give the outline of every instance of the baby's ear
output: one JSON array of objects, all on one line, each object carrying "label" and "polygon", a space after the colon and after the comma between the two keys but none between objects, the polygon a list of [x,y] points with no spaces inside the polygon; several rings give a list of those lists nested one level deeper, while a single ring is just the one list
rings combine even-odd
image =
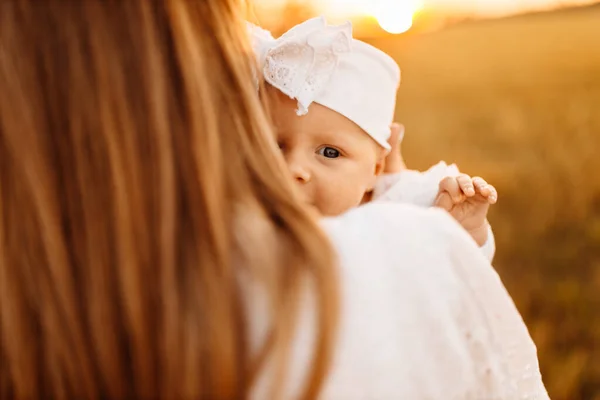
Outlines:
[{"label": "baby's ear", "polygon": [[375,176],[379,176],[383,174],[385,170],[386,160],[389,153],[389,150],[382,148],[380,148],[378,156],[377,161],[375,165]]},{"label": "baby's ear", "polygon": [[383,148],[379,148],[378,150],[376,163],[374,167],[374,173],[370,180],[367,191],[367,194],[371,195],[377,181],[377,178],[385,172],[385,165],[387,156],[389,151]]}]

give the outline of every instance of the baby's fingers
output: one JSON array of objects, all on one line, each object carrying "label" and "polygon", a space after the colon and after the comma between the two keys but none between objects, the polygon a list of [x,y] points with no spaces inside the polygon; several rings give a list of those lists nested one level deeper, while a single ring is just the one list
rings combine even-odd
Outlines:
[{"label": "baby's fingers", "polygon": [[447,211],[451,211],[454,206],[454,203],[448,192],[444,191],[440,191],[434,203],[434,206],[443,209]]},{"label": "baby's fingers", "polygon": [[488,197],[488,200],[490,204],[494,204],[497,202],[498,198],[497,190],[496,190],[494,186],[490,185],[488,185],[489,190],[490,194]]},{"label": "baby's fingers", "polygon": [[495,204],[498,199],[497,189],[496,191],[495,187],[489,184],[482,178],[478,177],[473,178],[473,182],[477,191],[484,197],[488,200],[490,204]]},{"label": "baby's fingers", "polygon": [[468,175],[464,174],[460,174],[456,179],[462,192],[468,197],[471,197],[475,195],[475,191],[474,184],[472,178]]},{"label": "baby's fingers", "polygon": [[458,179],[454,177],[446,177],[440,182],[439,187],[439,192],[447,192],[450,197],[454,203],[458,203],[463,201],[462,191],[458,182]]}]

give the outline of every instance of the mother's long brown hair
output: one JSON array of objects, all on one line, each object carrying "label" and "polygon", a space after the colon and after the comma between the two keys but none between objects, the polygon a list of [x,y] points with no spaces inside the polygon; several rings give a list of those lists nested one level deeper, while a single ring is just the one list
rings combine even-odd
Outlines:
[{"label": "mother's long brown hair", "polygon": [[[323,382],[331,356],[337,309],[337,295],[332,251],[326,239],[293,195],[293,186],[275,152],[268,125],[253,88],[249,47],[239,4],[234,0],[130,0],[124,1],[3,0],[0,7],[0,398],[181,398],[230,399],[247,397],[255,377],[266,364],[275,365],[273,380],[280,381],[286,369],[299,296],[304,287],[315,288],[317,333],[313,361],[303,392],[305,398],[315,397]],[[261,354],[254,354],[248,342],[250,316],[244,301],[242,273],[268,294],[271,329]]]}]

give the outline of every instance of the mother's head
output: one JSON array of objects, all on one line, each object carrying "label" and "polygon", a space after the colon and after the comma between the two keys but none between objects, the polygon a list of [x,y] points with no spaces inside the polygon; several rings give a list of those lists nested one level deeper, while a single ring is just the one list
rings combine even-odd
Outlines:
[{"label": "mother's head", "polygon": [[[0,398],[152,398],[240,398],[246,396],[255,378],[269,361],[285,366],[295,321],[297,298],[304,282],[311,281],[317,298],[318,329],[312,368],[304,389],[308,397],[318,392],[330,359],[337,300],[332,251],[316,225],[297,201],[253,87],[251,53],[239,4],[234,0],[107,1],[11,0],[0,2],[0,318]],[[244,305],[244,285],[254,284],[267,294],[270,330],[259,350],[248,342],[251,318]],[[253,282],[241,281],[242,274]]]}]

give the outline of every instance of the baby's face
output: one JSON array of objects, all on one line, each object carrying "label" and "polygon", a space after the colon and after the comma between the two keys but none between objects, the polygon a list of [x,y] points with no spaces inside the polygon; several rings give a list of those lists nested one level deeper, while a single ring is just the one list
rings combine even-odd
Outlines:
[{"label": "baby's face", "polygon": [[338,215],[360,204],[366,192],[373,189],[377,175],[381,173],[385,151],[358,126],[343,116],[319,104],[313,103],[305,116],[296,116],[297,102],[278,92],[272,96],[271,109],[279,144],[293,178],[302,192],[306,201],[315,207],[322,215],[329,216]]}]

